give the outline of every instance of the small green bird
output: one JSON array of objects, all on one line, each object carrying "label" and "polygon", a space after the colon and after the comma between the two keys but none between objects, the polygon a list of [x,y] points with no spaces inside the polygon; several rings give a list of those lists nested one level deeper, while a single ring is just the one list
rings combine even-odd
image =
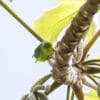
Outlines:
[{"label": "small green bird", "polygon": [[53,54],[54,50],[52,44],[49,42],[45,41],[43,42],[35,49],[33,57],[34,56],[36,59],[36,63],[38,61],[43,62],[47,60],[48,60],[49,57]]}]

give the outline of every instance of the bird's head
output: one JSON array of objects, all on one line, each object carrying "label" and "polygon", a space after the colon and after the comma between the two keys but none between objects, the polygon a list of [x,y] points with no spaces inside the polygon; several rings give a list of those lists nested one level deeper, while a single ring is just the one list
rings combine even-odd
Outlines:
[{"label": "bird's head", "polygon": [[43,48],[50,50],[53,50],[52,44],[49,42],[43,42]]}]

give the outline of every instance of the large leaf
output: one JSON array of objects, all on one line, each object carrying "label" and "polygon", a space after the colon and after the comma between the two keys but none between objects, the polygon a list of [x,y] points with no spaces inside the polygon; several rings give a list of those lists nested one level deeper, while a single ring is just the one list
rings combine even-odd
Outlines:
[{"label": "large leaf", "polygon": [[68,2],[59,5],[58,7],[46,12],[47,13],[42,14],[44,15],[42,16],[37,20],[33,23],[32,29],[44,40],[51,42],[55,41],[60,33],[64,27],[65,27],[69,24],[70,24],[71,21],[76,14],[80,7],[84,3],[83,1],[85,0],[79,0],[75,1],[77,0],[72,0],[74,2],[69,1],[71,0],[66,0]]},{"label": "large leaf", "polygon": [[92,90],[86,94],[86,100],[100,100],[100,98],[98,96],[96,91],[94,90]]}]

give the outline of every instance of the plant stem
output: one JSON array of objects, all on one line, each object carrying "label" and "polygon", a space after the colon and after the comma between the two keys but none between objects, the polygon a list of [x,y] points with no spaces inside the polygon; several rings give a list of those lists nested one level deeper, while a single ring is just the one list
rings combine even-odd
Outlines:
[{"label": "plant stem", "polygon": [[96,86],[85,79],[83,82],[84,85],[88,86],[88,87],[93,89],[96,90],[97,90],[97,87]]},{"label": "plant stem", "polygon": [[95,34],[93,37],[88,43],[85,47],[83,52],[83,56],[81,60],[81,62],[84,61],[85,58],[89,50],[93,44],[97,39],[100,35],[100,30],[96,33]]},{"label": "plant stem", "polygon": [[74,100],[74,94],[72,90],[71,99],[72,100]]},{"label": "plant stem", "polygon": [[100,79],[100,76],[95,75],[91,75],[94,77]]},{"label": "plant stem", "polygon": [[97,85],[98,85],[98,82],[90,75],[88,75],[89,78]]},{"label": "plant stem", "polygon": [[0,0],[0,4],[7,12],[8,10],[8,13],[12,15],[21,25],[25,28],[35,37],[41,42],[43,41],[42,38],[41,38],[28,26],[19,16],[14,13],[15,12],[11,10],[13,9],[11,9],[1,0]]},{"label": "plant stem", "polygon": [[99,66],[100,68],[100,63],[92,62],[93,63],[88,63],[88,65],[92,65]]},{"label": "plant stem", "polygon": [[68,85],[67,90],[67,95],[66,100],[71,100],[69,99],[70,95],[70,85]]},{"label": "plant stem", "polygon": [[37,81],[32,87],[30,91],[32,91],[35,86],[40,85],[41,85],[47,81],[51,76],[51,74],[47,74],[49,75],[46,75]]},{"label": "plant stem", "polygon": [[89,67],[84,71],[88,74],[95,74],[100,73],[100,68],[96,67]]},{"label": "plant stem", "polygon": [[62,85],[63,84],[58,83],[55,81],[54,81],[51,86],[49,91],[44,93],[47,95],[48,95],[56,89]]},{"label": "plant stem", "polygon": [[92,63],[96,63],[96,62],[100,63],[100,59],[92,59],[94,60],[89,60],[82,63],[82,65],[88,65]]}]

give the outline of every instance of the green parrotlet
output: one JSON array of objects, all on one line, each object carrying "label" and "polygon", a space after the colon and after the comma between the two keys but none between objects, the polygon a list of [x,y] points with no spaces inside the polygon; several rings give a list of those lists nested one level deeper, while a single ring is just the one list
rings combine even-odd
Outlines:
[{"label": "green parrotlet", "polygon": [[48,60],[49,57],[53,54],[54,50],[52,44],[49,42],[45,41],[41,43],[40,44],[36,49],[35,48],[34,55],[32,55],[36,58],[36,62],[39,61],[39,62],[43,62],[47,60]]}]

